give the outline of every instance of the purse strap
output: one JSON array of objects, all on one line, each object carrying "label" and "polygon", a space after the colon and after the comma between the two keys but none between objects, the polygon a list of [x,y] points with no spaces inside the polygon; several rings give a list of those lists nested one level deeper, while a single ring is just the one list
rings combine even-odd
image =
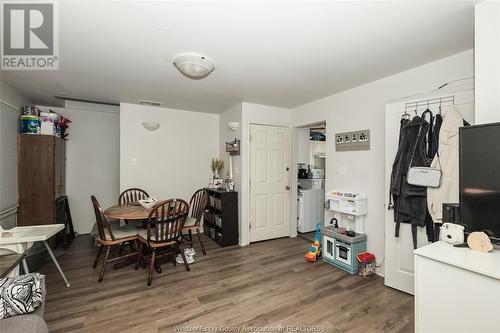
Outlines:
[{"label": "purse strap", "polygon": [[416,140],[413,151],[411,157],[408,169],[410,169],[412,167],[412,163],[419,141],[421,134],[422,127],[423,125],[424,119],[422,119],[422,121],[419,127],[419,129]]},{"label": "purse strap", "polygon": [[425,120],[427,114],[429,114],[429,128],[426,135],[427,139],[426,142],[427,152],[426,154],[427,158],[432,158],[435,156],[429,156],[429,153],[430,155],[432,149],[433,131],[434,116],[431,110],[427,108],[422,114],[422,119]]}]

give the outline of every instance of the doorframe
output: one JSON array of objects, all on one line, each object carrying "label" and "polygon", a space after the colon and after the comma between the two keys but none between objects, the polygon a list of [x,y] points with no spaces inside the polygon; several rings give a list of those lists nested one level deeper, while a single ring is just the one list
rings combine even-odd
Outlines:
[{"label": "doorframe", "polygon": [[[292,175],[293,157],[292,153],[293,149],[293,143],[290,123],[268,122],[270,123],[254,122],[251,121],[242,126],[242,142],[246,142],[246,145],[241,145],[242,167],[241,173],[242,177],[241,195],[242,209],[241,215],[242,219],[240,226],[240,246],[250,245],[250,202],[251,198],[250,191],[251,187],[250,186],[250,163],[251,153],[250,144],[251,146],[250,136],[251,126],[256,125],[280,127],[288,129],[289,133],[290,143],[288,152],[290,157],[291,165],[289,174],[291,187],[293,178]],[[296,216],[294,222],[291,213],[290,216],[290,230],[289,237],[297,236],[292,234],[292,226],[295,221],[295,230],[296,228]],[[290,213],[294,212],[293,211],[292,206],[293,201],[290,201]],[[293,186],[291,188],[292,194],[289,199],[292,200],[293,192]]]},{"label": "doorframe", "polygon": [[[330,136],[328,132],[328,124],[327,120],[320,120],[292,127],[291,138],[292,145],[291,180],[290,184],[292,191],[290,199],[290,217],[291,221],[290,225],[291,229],[291,237],[295,237],[298,235],[297,228],[297,201],[298,197],[297,193],[298,179],[298,133],[300,128],[312,127],[318,124],[324,123],[326,136],[325,145],[325,178],[324,182],[325,188],[325,195],[329,190],[327,186],[328,174],[328,162],[330,154],[328,153],[329,141]],[[326,209],[323,223],[329,218]]]},{"label": "doorframe", "polygon": [[[468,105],[472,105],[471,119],[467,120],[474,124],[475,122],[475,113],[474,86],[461,90],[448,90],[444,89],[437,92],[420,95],[417,97],[407,99],[388,101],[385,105],[384,121],[385,125],[384,138],[384,153],[385,173],[384,178],[385,188],[385,196],[384,207],[388,207],[390,180],[391,171],[397,148],[391,140],[391,145],[392,149],[388,149],[388,141],[387,139],[390,128],[395,137],[399,134],[399,124],[395,123],[389,123],[391,119],[390,115],[399,115],[395,119],[399,119],[404,110],[405,103],[449,96],[454,95],[454,106]],[[399,238],[394,238],[394,211],[385,209],[384,222],[384,263],[384,285],[401,291],[410,294],[414,295],[414,284],[412,283],[414,279],[414,271],[409,272],[399,273],[392,267],[397,267],[398,257],[401,253],[397,251],[397,246],[403,242],[406,236],[406,242],[403,246],[408,249],[410,256],[414,258],[411,245],[410,226],[407,224],[402,224]],[[428,244],[424,228],[419,228],[417,239],[417,246],[420,247]],[[394,106],[397,111],[388,111],[389,106]],[[425,106],[418,110],[419,115],[425,110]],[[401,277],[404,273],[405,277]]]}]

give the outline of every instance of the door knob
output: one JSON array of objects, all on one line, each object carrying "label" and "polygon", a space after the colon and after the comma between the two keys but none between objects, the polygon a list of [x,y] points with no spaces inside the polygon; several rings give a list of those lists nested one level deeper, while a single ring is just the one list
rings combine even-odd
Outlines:
[{"label": "door knob", "polygon": [[290,190],[290,186],[286,186],[285,188],[286,190]]}]

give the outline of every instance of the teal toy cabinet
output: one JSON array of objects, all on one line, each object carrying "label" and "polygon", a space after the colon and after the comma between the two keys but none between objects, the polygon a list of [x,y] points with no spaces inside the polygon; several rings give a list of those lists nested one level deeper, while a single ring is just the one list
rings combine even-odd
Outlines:
[{"label": "teal toy cabinet", "polygon": [[338,233],[338,230],[330,226],[321,229],[321,233],[322,235],[321,240],[323,252],[323,261],[341,269],[353,275],[358,273],[358,262],[357,257],[358,253],[366,251],[366,235],[356,233],[356,235],[352,237]]}]

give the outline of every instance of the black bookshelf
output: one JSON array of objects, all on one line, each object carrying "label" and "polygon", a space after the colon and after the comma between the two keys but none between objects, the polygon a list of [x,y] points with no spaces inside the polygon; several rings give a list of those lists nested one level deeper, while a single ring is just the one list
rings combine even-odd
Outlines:
[{"label": "black bookshelf", "polygon": [[204,214],[204,233],[222,247],[234,245],[238,245],[238,192],[234,191],[227,191],[218,189],[206,188],[209,195],[209,201]]}]

